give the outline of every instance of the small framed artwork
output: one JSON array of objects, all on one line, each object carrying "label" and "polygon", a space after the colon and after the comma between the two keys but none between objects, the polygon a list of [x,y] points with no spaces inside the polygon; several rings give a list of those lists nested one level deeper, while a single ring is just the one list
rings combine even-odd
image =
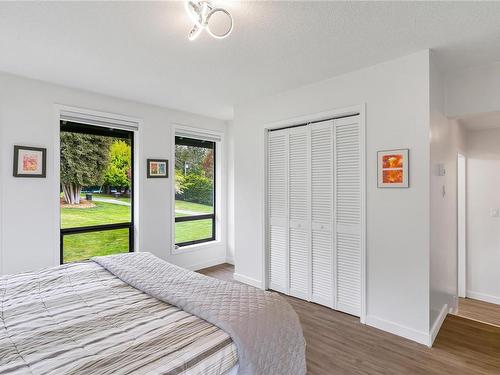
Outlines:
[{"label": "small framed artwork", "polygon": [[164,159],[147,159],[147,178],[168,178],[168,160]]},{"label": "small framed artwork", "polygon": [[41,148],[24,146],[14,145],[13,172],[13,177],[21,177],[44,178],[46,177],[46,148]]},{"label": "small framed artwork", "polygon": [[378,188],[409,188],[409,149],[395,149],[397,150],[379,151],[378,154]]}]

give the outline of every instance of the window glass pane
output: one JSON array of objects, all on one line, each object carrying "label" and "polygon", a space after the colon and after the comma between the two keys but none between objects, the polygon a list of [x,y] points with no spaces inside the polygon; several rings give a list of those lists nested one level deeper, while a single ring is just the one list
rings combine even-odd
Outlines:
[{"label": "window glass pane", "polygon": [[180,144],[176,144],[175,177],[175,194],[176,200],[175,211],[176,217],[199,215],[214,213],[214,177],[215,173],[214,152],[214,143],[208,142],[211,148]]},{"label": "window glass pane", "polygon": [[60,202],[61,228],[69,228],[131,222],[132,210],[131,201],[132,191],[132,157],[131,140],[127,138],[107,136],[103,135],[62,130],[60,134],[61,149],[60,156],[61,163],[60,168],[61,183]]},{"label": "window glass pane", "polygon": [[202,219],[204,220],[199,220],[179,222],[175,222],[175,243],[182,243],[206,239],[211,240],[213,236],[212,227],[212,219]]},{"label": "window glass pane", "polygon": [[95,256],[110,255],[120,253],[127,253],[129,250],[129,229],[119,229],[115,230],[110,230],[106,231],[64,235],[63,239],[64,243],[64,263],[85,260]]}]

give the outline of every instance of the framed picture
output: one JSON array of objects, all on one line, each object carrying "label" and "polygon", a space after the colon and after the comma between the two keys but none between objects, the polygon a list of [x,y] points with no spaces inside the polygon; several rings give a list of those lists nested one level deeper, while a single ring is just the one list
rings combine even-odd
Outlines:
[{"label": "framed picture", "polygon": [[168,160],[164,159],[147,159],[147,178],[168,178]]},{"label": "framed picture", "polygon": [[397,150],[379,151],[378,154],[378,188],[409,188],[409,149],[395,149]]},{"label": "framed picture", "polygon": [[41,148],[24,146],[14,145],[13,172],[13,177],[21,177],[44,178],[46,177],[46,148]]}]

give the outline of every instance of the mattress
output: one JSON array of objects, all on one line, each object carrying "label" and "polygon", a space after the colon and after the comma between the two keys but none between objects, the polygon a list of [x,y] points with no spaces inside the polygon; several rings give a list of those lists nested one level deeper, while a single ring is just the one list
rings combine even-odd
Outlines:
[{"label": "mattress", "polygon": [[176,307],[156,299],[128,285],[94,262],[85,262],[65,265],[32,273],[0,277],[0,374],[124,374],[128,373],[151,374],[234,374],[238,361],[236,346],[227,333],[207,322]]}]

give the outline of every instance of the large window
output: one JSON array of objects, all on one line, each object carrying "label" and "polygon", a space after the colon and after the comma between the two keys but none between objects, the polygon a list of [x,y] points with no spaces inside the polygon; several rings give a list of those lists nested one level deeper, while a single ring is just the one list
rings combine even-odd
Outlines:
[{"label": "large window", "polygon": [[60,219],[61,223],[60,238],[61,263],[85,260],[94,256],[107,255],[132,251],[134,242],[133,207],[133,148],[134,132],[62,121],[60,129]]},{"label": "large window", "polygon": [[216,214],[215,210],[216,184],[216,142],[184,137],[175,137],[175,245],[179,247],[216,240]]}]

